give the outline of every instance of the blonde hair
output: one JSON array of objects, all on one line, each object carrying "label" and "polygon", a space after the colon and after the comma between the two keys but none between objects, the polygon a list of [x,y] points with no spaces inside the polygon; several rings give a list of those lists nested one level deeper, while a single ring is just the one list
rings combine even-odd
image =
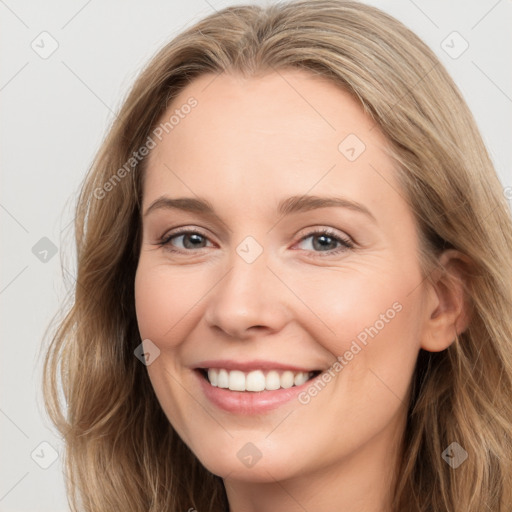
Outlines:
[{"label": "blonde hair", "polygon": [[[473,311],[469,326],[445,351],[433,353],[420,350],[411,386],[412,390],[393,506],[393,511],[509,512],[512,508],[512,324],[512,220],[501,186],[471,114],[453,82],[432,51],[400,22],[375,8],[351,1],[306,0],[267,6],[233,6],[214,13],[177,36],[155,56],[137,80],[124,103],[83,184],[76,208],[77,271],[73,305],[56,327],[44,363],[44,392],[47,411],[65,440],[68,497],[73,510],[98,511],[181,511],[193,507],[201,511],[224,511],[228,503],[221,478],[207,471],[174,431],[158,403],[145,368],[133,354],[141,342],[136,321],[133,287],[139,252],[141,183],[146,158],[112,182],[112,178],[144,143],[172,99],[194,78],[206,73],[236,73],[250,76],[297,67],[327,78],[353,94],[391,143],[403,192],[417,220],[422,240],[420,259],[426,279],[444,248],[455,248],[471,260],[466,291]],[[467,451],[468,459],[455,470],[442,459],[442,452],[454,441]],[[97,194],[110,179],[112,184],[104,198]],[[63,388],[65,404],[59,398],[59,383]]]}]

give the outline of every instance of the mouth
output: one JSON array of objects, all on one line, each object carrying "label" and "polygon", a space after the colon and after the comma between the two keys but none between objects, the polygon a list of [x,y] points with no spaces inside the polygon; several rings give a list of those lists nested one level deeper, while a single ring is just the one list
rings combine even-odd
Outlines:
[{"label": "mouth", "polygon": [[230,370],[223,368],[196,368],[195,371],[213,387],[239,392],[257,393],[264,391],[273,391],[300,386],[322,373],[322,370],[315,370],[306,372],[298,371],[271,369],[270,370],[258,369],[247,372],[240,370]]}]

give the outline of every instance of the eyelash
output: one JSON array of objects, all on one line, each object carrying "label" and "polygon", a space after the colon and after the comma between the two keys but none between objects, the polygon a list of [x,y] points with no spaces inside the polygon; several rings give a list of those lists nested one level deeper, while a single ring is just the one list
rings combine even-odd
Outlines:
[{"label": "eyelash", "polygon": [[[319,230],[313,231],[302,237],[299,241],[299,243],[313,236],[326,236],[340,243],[340,247],[326,251],[313,251],[316,257],[332,256],[354,248],[353,242],[348,238],[341,237],[331,230],[329,229],[321,229]],[[170,252],[183,254],[193,251],[193,249],[188,250],[176,249],[170,244],[171,240],[183,235],[193,235],[195,234],[207,239],[205,235],[199,231],[196,230],[182,229],[162,238],[156,245],[163,247]]]}]

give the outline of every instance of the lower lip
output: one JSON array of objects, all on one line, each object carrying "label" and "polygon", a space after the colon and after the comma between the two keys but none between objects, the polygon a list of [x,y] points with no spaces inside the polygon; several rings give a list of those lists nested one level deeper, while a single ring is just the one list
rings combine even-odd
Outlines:
[{"label": "lower lip", "polygon": [[199,370],[194,370],[204,393],[211,402],[223,410],[233,413],[251,415],[264,413],[273,410],[294,399],[318,378],[317,376],[298,386],[293,386],[287,389],[283,388],[276,390],[267,390],[259,392],[241,392],[213,386],[204,377]]}]

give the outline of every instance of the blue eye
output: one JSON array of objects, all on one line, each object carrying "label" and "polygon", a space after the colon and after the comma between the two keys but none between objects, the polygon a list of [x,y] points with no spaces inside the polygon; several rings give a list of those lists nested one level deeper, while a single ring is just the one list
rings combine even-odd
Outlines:
[{"label": "blue eye", "polygon": [[167,248],[172,251],[182,252],[180,251],[184,250],[180,248],[176,249],[171,248],[175,246],[170,242],[173,240],[179,240],[180,238],[184,249],[195,249],[200,249],[205,247],[204,243],[207,243],[207,238],[201,233],[197,231],[189,230],[185,230],[173,233],[168,236],[163,238],[159,243],[159,245],[164,246],[168,246]]},{"label": "blue eye", "polygon": [[[326,253],[330,255],[345,251],[353,248],[354,246],[352,242],[348,238],[344,238],[337,235],[329,230],[324,229],[310,233],[301,239],[300,244],[311,238],[311,242],[308,244],[310,249],[314,252]],[[323,253],[318,255],[323,256]]]},{"label": "blue eye", "polygon": [[[339,253],[354,248],[354,244],[350,239],[338,236],[337,234],[327,229],[310,232],[300,240],[298,244],[303,244],[306,240],[311,239],[311,242],[307,245],[310,247],[301,250],[311,251],[319,256],[327,256]],[[172,252],[181,253],[185,253],[208,247],[209,240],[205,235],[196,230],[183,230],[172,233],[162,238],[157,244]],[[175,246],[181,244],[180,248]]]}]

